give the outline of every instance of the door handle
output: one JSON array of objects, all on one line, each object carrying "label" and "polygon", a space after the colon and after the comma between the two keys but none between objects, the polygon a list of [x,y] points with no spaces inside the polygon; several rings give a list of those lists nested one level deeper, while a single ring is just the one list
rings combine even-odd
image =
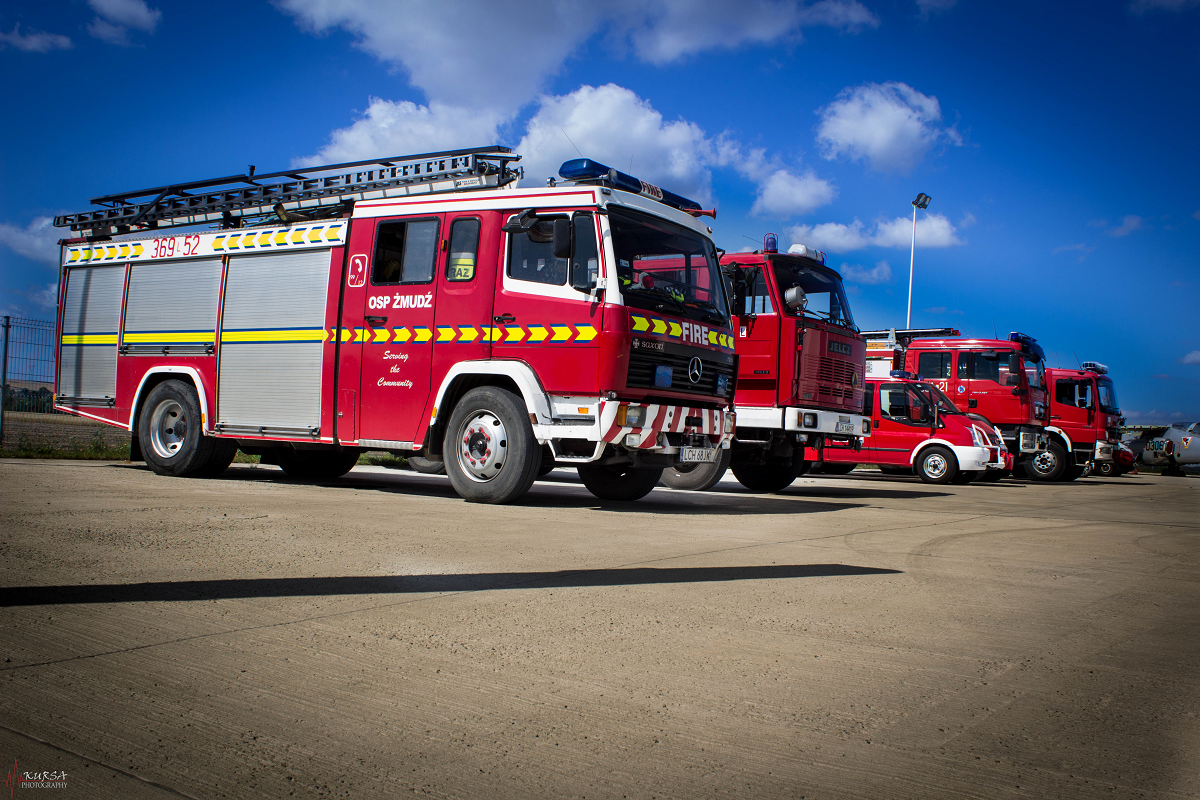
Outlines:
[{"label": "door handle", "polygon": [[510,323],[516,321],[516,317],[507,313],[506,313],[492,317],[495,323]]},{"label": "door handle", "polygon": [[385,324],[388,318],[385,316],[366,316],[365,320],[367,324],[372,326]]},{"label": "door handle", "polygon": [[1053,415],[1052,414],[1051,419],[1061,419],[1061,416],[1059,415]]}]

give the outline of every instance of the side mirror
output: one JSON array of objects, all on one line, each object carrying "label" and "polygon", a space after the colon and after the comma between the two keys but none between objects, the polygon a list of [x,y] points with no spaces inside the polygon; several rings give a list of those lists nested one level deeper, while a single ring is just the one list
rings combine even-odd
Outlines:
[{"label": "side mirror", "polygon": [[552,245],[552,253],[556,258],[569,259],[572,254],[572,227],[571,220],[566,218],[555,218],[553,222]]},{"label": "side mirror", "polygon": [[785,303],[788,308],[794,311],[801,310],[806,307],[807,301],[806,295],[802,288],[798,286],[794,286],[785,291],[783,298]]},{"label": "side mirror", "polygon": [[537,222],[537,218],[534,209],[530,208],[522,211],[519,215],[515,215],[508,220],[502,227],[503,231],[511,233],[525,231],[529,229]]},{"label": "side mirror", "polygon": [[1022,370],[1022,360],[1019,354],[1015,353],[1009,353],[1008,362],[1008,367],[1010,374],[1019,374]]},{"label": "side mirror", "polygon": [[1019,386],[1020,382],[1020,374],[1015,372],[1011,372],[1005,376],[1004,386]]}]

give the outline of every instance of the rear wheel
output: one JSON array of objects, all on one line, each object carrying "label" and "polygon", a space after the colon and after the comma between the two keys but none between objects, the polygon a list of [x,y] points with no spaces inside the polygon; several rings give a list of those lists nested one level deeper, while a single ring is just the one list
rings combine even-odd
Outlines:
[{"label": "rear wheel", "polygon": [[1050,441],[1046,451],[1035,454],[1026,464],[1026,471],[1031,479],[1039,481],[1054,481],[1062,479],[1067,468],[1069,456],[1064,448],[1055,441]]},{"label": "rear wheel", "polygon": [[219,439],[202,435],[202,417],[199,400],[194,386],[189,382],[174,379],[162,382],[152,389],[143,403],[138,422],[138,433],[143,456],[148,466],[157,474],[181,477],[201,477],[217,474],[228,466],[237,450],[236,441]]},{"label": "rear wheel", "polygon": [[746,488],[754,492],[775,493],[787,488],[800,475],[807,471],[808,462],[802,459],[796,459],[789,465],[751,464],[732,465],[731,469],[736,479]]},{"label": "rear wheel", "polygon": [[424,474],[445,474],[446,470],[444,461],[438,460],[436,461],[418,456],[408,456],[407,461],[414,471]]},{"label": "rear wheel", "polygon": [[630,501],[639,499],[650,493],[663,475],[663,468],[635,468],[630,465],[604,465],[582,464],[577,467],[579,475],[586,488],[596,497],[603,500]]},{"label": "rear wheel", "polygon": [[820,473],[830,475],[846,475],[853,471],[859,465],[851,463],[836,463],[824,462],[821,467]]},{"label": "rear wheel", "polygon": [[916,461],[915,468],[917,475],[923,482],[933,484],[946,484],[955,478],[959,471],[956,459],[952,452],[940,446],[932,446],[921,452]]},{"label": "rear wheel", "polygon": [[681,490],[703,491],[712,487],[723,477],[729,466],[731,455],[731,449],[723,449],[718,451],[718,456],[714,462],[691,465],[684,471],[674,468],[665,469],[661,478],[661,482],[671,488]]},{"label": "rear wheel", "polygon": [[292,478],[303,480],[333,480],[341,477],[350,471],[358,461],[359,455],[358,451],[298,450],[287,449],[279,454],[277,462],[281,469]]},{"label": "rear wheel", "polygon": [[513,393],[499,387],[485,386],[470,390],[456,405],[446,430],[443,446],[443,457],[447,474],[455,491],[468,502],[499,504],[512,502],[528,492],[542,464],[542,449],[534,436],[524,401]]},{"label": "rear wheel", "polygon": [[1094,474],[1104,477],[1117,477],[1123,474],[1121,469],[1114,462],[1108,461],[1096,462],[1093,471]]}]

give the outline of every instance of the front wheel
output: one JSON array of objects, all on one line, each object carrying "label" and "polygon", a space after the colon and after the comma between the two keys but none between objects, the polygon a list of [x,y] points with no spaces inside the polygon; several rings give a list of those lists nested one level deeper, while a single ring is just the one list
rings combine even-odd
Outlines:
[{"label": "front wheel", "polygon": [[596,497],[603,500],[624,501],[631,501],[639,499],[647,495],[659,481],[663,472],[663,468],[635,468],[630,465],[604,465],[582,464],[577,467],[579,475],[586,488]]},{"label": "front wheel", "polygon": [[661,479],[662,483],[671,488],[680,490],[704,491],[715,485],[723,477],[729,466],[731,458],[731,449],[722,449],[714,462],[697,464],[684,471],[673,468],[664,469]]},{"label": "front wheel", "polygon": [[1038,481],[1056,481],[1062,479],[1068,467],[1068,455],[1065,449],[1055,441],[1050,441],[1046,451],[1035,454],[1026,464],[1026,472],[1031,479]]},{"label": "front wheel", "polygon": [[509,503],[526,494],[534,482],[543,460],[542,448],[535,439],[523,399],[500,387],[484,386],[470,390],[457,404],[447,427],[443,444],[443,456],[446,472],[455,491],[466,501],[493,504]]},{"label": "front wheel", "polygon": [[946,484],[955,478],[959,471],[957,461],[952,452],[940,446],[932,446],[923,451],[919,456],[915,465],[915,469],[918,476],[923,482],[933,484]]},{"label": "front wheel", "polygon": [[446,470],[444,461],[438,460],[436,461],[418,456],[408,456],[407,461],[414,471],[423,474],[445,474]]},{"label": "front wheel", "polygon": [[1094,474],[1103,477],[1118,477],[1124,473],[1115,462],[1108,461],[1096,462],[1094,469]]},{"label": "front wheel", "polygon": [[781,491],[789,486],[800,475],[807,471],[808,462],[802,459],[795,459],[788,465],[750,464],[733,465],[731,469],[736,479],[746,488],[754,492],[773,493]]},{"label": "front wheel", "polygon": [[158,474],[181,477],[205,477],[219,473],[229,465],[237,450],[236,441],[202,435],[201,425],[202,415],[196,390],[190,382],[172,379],[162,382],[153,388],[144,401],[138,420],[138,434],[144,459],[149,467]]}]

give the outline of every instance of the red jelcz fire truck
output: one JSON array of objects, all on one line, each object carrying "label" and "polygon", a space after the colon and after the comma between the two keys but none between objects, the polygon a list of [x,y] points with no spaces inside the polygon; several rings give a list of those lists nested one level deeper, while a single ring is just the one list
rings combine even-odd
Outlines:
[{"label": "red jelcz fire truck", "polygon": [[762,251],[724,255],[721,261],[733,290],[739,368],[736,398],[738,412],[736,434],[731,449],[716,463],[667,470],[662,480],[673,488],[704,489],[714,485],[729,466],[740,483],[753,491],[778,491],[787,487],[828,449],[860,450],[863,437],[870,435],[870,420],[862,414],[866,346],[855,325],[839,274],[825,265],[825,254],[798,244],[779,254],[775,234],[767,234]]},{"label": "red jelcz fire truck", "polygon": [[1122,421],[1113,381],[1107,375],[1108,367],[1093,361],[1082,362],[1080,370],[1046,368],[1046,379],[1050,404],[1050,424],[1046,429],[1050,439],[1047,457],[1034,460],[1030,467],[1053,472],[1094,471],[1101,474],[1112,474],[1116,452],[1120,441],[1119,429]]},{"label": "red jelcz fire truck", "polygon": [[[736,361],[727,297],[716,251],[696,203],[585,159],[565,163],[560,173],[571,185],[517,190],[519,155],[492,147],[334,165],[263,175],[240,175],[96,198],[102,208],[54,220],[86,235],[62,241],[56,408],[127,428],[150,467],[161,475],[200,476],[222,472],[239,447],[299,478],[332,478],[346,473],[365,449],[443,460],[454,489],[468,501],[501,503],[521,497],[546,465],[575,465],[588,489],[602,499],[636,499],[651,491],[664,467],[714,461],[729,444],[734,425],[731,403]],[[162,235],[153,230],[186,225],[210,229]]]},{"label": "red jelcz fire truck", "polygon": [[888,377],[893,369],[914,373],[946,393],[960,410],[981,415],[1002,432],[1007,447],[1017,461],[1014,470],[1021,470],[1034,479],[1049,480],[1059,477],[1030,467],[1031,462],[1048,453],[1048,439],[1045,429],[1048,419],[1044,353],[1034,338],[1013,332],[1008,339],[918,338],[925,336],[947,337],[958,336],[958,331],[951,329],[873,331],[864,333],[869,343],[868,376]]}]

